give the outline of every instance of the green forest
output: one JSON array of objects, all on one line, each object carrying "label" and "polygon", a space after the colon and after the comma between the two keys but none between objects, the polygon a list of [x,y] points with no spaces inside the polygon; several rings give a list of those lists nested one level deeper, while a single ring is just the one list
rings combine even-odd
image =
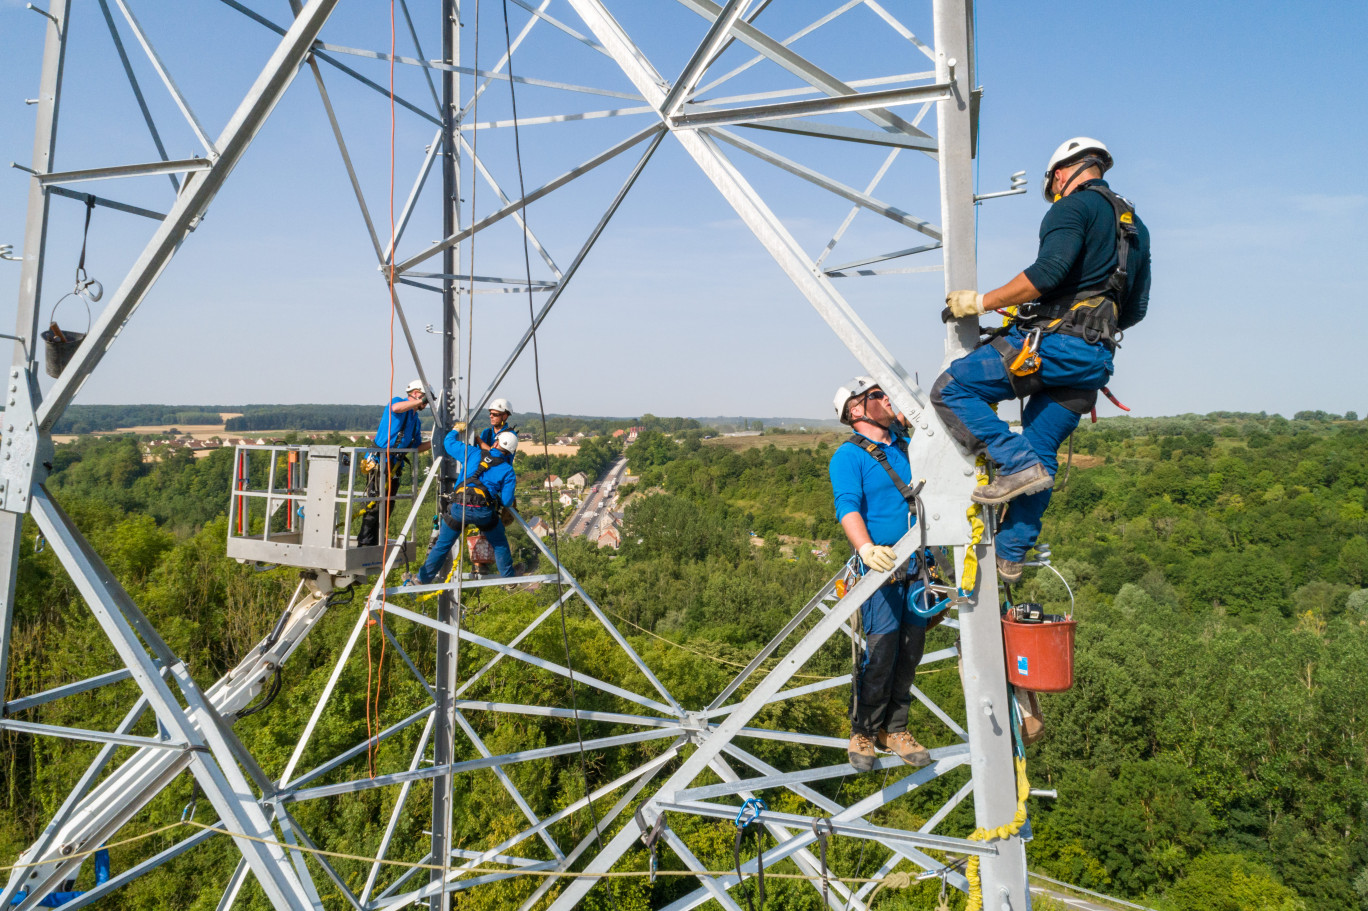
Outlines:
[{"label": "green forest", "polygon": [[[1073,689],[1042,696],[1046,735],[1026,751],[1032,786],[1057,789],[1058,799],[1031,799],[1031,869],[1162,911],[1368,911],[1368,420],[1306,411],[1292,418],[1247,414],[1109,419],[1079,427],[1042,536],[1074,594],[1079,625]],[[826,464],[840,436],[808,448],[783,448],[783,437],[760,437],[751,449],[726,448],[694,422],[642,417],[646,431],[625,451],[638,482],[626,498],[621,550],[602,550],[577,537],[559,542],[558,555],[687,710],[701,709],[850,556],[833,514]],[[270,630],[298,580],[296,571],[239,565],[223,556],[232,452],[145,462],[131,437],[59,445],[48,487],[204,687],[222,675]],[[111,670],[117,661],[70,580],[29,523],[21,554],[8,699]],[[94,754],[95,745],[0,731],[0,865],[11,863],[35,838]],[[269,775],[279,775],[355,618],[360,600],[331,609],[284,670],[279,698],[235,727]],[[377,671],[355,654],[300,768],[306,769],[367,738],[368,674],[379,682],[378,716],[390,724],[421,708],[429,698],[392,651]],[[536,812],[545,816],[662,752],[669,742],[656,739],[596,753],[583,767],[573,755],[508,767],[510,775]],[[218,837],[126,887],[113,902],[124,908],[213,909],[238,857],[233,844]],[[648,685],[578,599],[558,622],[543,623],[519,647],[592,676],[649,693]],[[394,788],[290,804],[293,816],[329,851],[373,855],[394,806]],[[622,712],[621,700],[506,661],[481,681],[471,699]],[[462,777],[455,790],[456,843],[484,850],[527,824],[491,773]],[[553,603],[555,587],[513,591],[484,590],[468,598],[466,626],[505,643]],[[137,693],[127,681],[19,713],[21,720],[112,730]],[[466,713],[494,753],[575,741],[569,720]],[[843,737],[848,687],[778,703],[758,719],[766,725]],[[634,911],[660,907],[696,888],[696,880],[617,878],[592,890],[585,908]],[[968,779],[960,768],[872,816],[876,824],[914,829]],[[732,868],[731,823],[671,816],[670,824],[711,871]],[[755,739],[745,749],[780,769],[841,763],[837,750]],[[181,775],[120,834],[139,834],[176,821],[193,795]],[[539,885],[526,876],[457,893],[463,910],[514,908]],[[419,862],[428,821],[421,781],[398,825],[396,858]],[[830,866],[840,876],[869,876],[885,858],[860,840],[833,838]],[[1014,595],[1063,613],[1070,597],[1053,573],[1031,569]],[[817,782],[823,795],[848,805],[901,775],[898,771]],[[917,685],[960,719],[964,701],[952,665],[922,673]],[[768,880],[769,908],[818,910],[821,895],[800,881]],[[424,674],[432,675],[435,635],[424,627],[394,624],[394,635]],[[878,910],[935,908],[935,882],[879,893]],[[112,850],[116,874],[191,833],[176,831]],[[849,671],[849,640],[831,641],[802,671],[821,678]],[[418,735],[412,728],[379,747],[378,772],[407,769]],[[918,705],[911,730],[927,746],[948,746],[958,738]],[[595,835],[589,814],[577,812],[552,830],[563,847]],[[526,481],[565,468],[525,447],[516,462]],[[974,828],[972,809],[962,804],[935,831],[962,837]],[[767,791],[775,810],[816,814],[802,796]],[[370,865],[338,858],[337,874],[359,891]],[[524,570],[538,565],[537,551],[518,533],[511,537]],[[585,721],[584,738],[636,730],[606,721]],[[366,776],[361,762],[319,777],[320,785]],[[616,869],[645,871],[648,854],[638,846]],[[270,907],[253,881],[236,907]],[[490,655],[463,645],[462,677]],[[606,445],[587,452],[599,472],[618,454]],[[928,651],[953,645],[954,629],[932,631]],[[344,907],[343,898],[314,870],[328,907]],[[662,870],[684,869],[669,849],[661,849]],[[525,856],[551,857],[542,843],[527,840]]]}]

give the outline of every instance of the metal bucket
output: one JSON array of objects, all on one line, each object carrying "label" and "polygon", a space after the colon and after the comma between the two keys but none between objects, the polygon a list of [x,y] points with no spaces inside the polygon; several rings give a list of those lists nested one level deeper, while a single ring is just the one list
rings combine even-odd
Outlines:
[{"label": "metal bucket", "polygon": [[50,320],[51,328],[41,333],[46,348],[45,369],[48,376],[58,378],[71,360],[89,332],[90,315],[88,302],[86,306],[88,321],[87,332],[61,331],[55,320],[57,308],[68,298],[76,295],[70,292],[57,302],[53,309]]}]

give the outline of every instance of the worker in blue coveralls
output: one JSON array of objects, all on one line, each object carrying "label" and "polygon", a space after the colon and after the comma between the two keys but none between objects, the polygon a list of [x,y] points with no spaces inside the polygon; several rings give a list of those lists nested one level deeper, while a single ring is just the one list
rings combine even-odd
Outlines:
[{"label": "worker in blue coveralls", "polygon": [[907,730],[916,670],[923,654],[928,623],[936,605],[927,598],[919,561],[929,559],[929,553],[915,554],[911,563],[898,566],[894,546],[917,522],[912,509],[911,468],[907,452],[906,425],[883,390],[870,377],[858,377],[838,389],[833,402],[839,419],[855,432],[836,450],[828,464],[837,517],[853,549],[867,568],[879,572],[896,571],[860,609],[866,645],[862,663],[854,669],[849,762],[858,772],[870,771],[875,765],[876,749],[891,750],[912,767],[929,765],[931,755]]},{"label": "worker in blue coveralls", "polygon": [[493,447],[496,437],[502,432],[511,432],[516,435],[518,429],[508,423],[512,410],[511,404],[507,398],[495,398],[488,403],[488,411],[490,426],[481,431],[477,439],[481,449],[487,451]]},{"label": "worker in blue coveralls", "polygon": [[379,531],[383,512],[386,518],[398,488],[401,474],[408,457],[407,453],[392,451],[413,449],[422,452],[428,451],[430,444],[422,439],[420,412],[428,407],[429,401],[421,380],[415,379],[409,383],[404,396],[394,396],[382,415],[373,443],[378,450],[375,468],[368,479],[367,494],[379,497],[382,486],[384,490],[384,501],[372,500],[362,509],[357,535],[358,546],[369,546],[380,543]]},{"label": "worker in blue coveralls", "polygon": [[[1048,162],[1041,192],[1052,205],[1041,223],[1038,259],[1003,287],[983,293],[961,289],[948,294],[945,318],[968,318],[1015,305],[1008,328],[990,333],[992,339],[950,365],[933,386],[931,399],[953,436],[972,453],[986,452],[996,464],[996,477],[971,495],[977,503],[1011,504],[996,536],[998,574],[1008,583],[1020,580],[1027,554],[1037,541],[1058,466],[1058,449],[1090,410],[1113,371],[1113,355],[1123,332],[1146,316],[1150,285],[1150,238],[1132,203],[1112,191],[1103,177],[1114,161],[1105,144],[1084,136],[1063,142]],[[1014,397],[1025,399],[1021,434],[1014,434],[991,405]]]},{"label": "worker in blue coveralls", "polygon": [[430,549],[418,576],[419,584],[427,584],[436,578],[464,530],[473,527],[483,532],[493,548],[496,564],[501,577],[514,576],[512,554],[502,522],[504,511],[515,504],[516,477],[513,465],[518,443],[517,435],[507,430],[499,434],[488,452],[462,441],[459,431],[453,430],[443,440],[444,455],[449,461],[448,476],[454,477],[455,485],[452,502],[443,519],[438,538]]},{"label": "worker in blue coveralls", "polygon": [[[95,873],[95,886],[105,884],[109,880],[111,871],[109,854],[108,850],[101,848],[94,853]],[[79,890],[53,891],[41,899],[37,904],[42,907],[59,907],[83,895],[84,891]],[[27,898],[28,892],[24,890],[17,893],[11,900],[11,906],[17,906]]]}]

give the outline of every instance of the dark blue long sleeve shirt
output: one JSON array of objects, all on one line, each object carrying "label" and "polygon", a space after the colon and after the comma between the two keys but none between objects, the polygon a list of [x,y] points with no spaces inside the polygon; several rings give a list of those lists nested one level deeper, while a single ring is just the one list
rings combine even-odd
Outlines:
[{"label": "dark blue long sleeve shirt", "polygon": [[[1108,186],[1104,179],[1086,181],[1077,191],[1051,205],[1041,224],[1038,259],[1023,272],[1040,293],[1041,300],[1070,299],[1079,291],[1104,285],[1117,266],[1115,212],[1103,194],[1084,190],[1090,185]],[[1133,219],[1137,230],[1136,245],[1129,258],[1126,300],[1118,302],[1118,327],[1123,330],[1141,321],[1147,312],[1150,286],[1150,239],[1148,230],[1137,214]]]}]

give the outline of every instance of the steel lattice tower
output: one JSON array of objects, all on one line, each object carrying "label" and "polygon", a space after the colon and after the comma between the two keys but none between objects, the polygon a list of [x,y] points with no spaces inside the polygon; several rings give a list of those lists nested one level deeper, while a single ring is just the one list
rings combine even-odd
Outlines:
[{"label": "steel lattice tower", "polygon": [[[969,795],[979,827],[1010,821],[1018,804],[991,530],[975,543],[966,514],[976,469],[949,438],[920,387],[835,287],[837,278],[943,269],[946,289],[976,287],[972,166],[977,114],[972,0],[837,3],[789,36],[765,28],[768,0],[677,0],[667,6],[695,15],[699,33],[670,34],[687,63],[670,79],[623,22],[641,11],[623,3],[616,19],[603,0],[512,0],[526,17],[492,68],[462,58],[475,0],[441,0],[437,29],[410,28],[416,52],[393,62],[422,69],[433,104],[398,97],[399,107],[436,131],[400,216],[394,247],[378,232],[328,86],[338,72],[370,91],[385,91],[343,58],[389,60],[389,54],[324,42],[321,35],[339,0],[289,0],[294,19],[278,22],[233,0],[222,0],[279,40],[217,137],[207,134],[127,0],[98,3],[159,153],[156,161],[59,171],[56,136],[72,0],[50,0],[39,97],[0,478],[0,679],[7,680],[23,522],[31,514],[118,654],[122,668],[35,694],[2,693],[0,727],[27,734],[97,741],[102,749],[0,892],[0,907],[25,889],[24,910],[72,876],[92,847],[112,838],[183,771],[191,774],[220,819],[78,899],[84,905],[225,831],[243,855],[219,906],[231,907],[250,872],[276,908],[448,906],[453,893],[533,871],[578,872],[577,878],[545,878],[522,907],[574,908],[662,813],[728,819],[738,799],[779,789],[797,795],[821,812],[836,836],[867,840],[886,851],[879,877],[906,859],[965,890],[968,881],[927,850],[980,857],[985,906],[1006,911],[1029,908],[1022,840],[976,842],[931,831]],[[960,742],[933,750],[934,763],[846,807],[813,786],[850,773],[843,759],[821,768],[777,769],[740,746],[753,737],[843,750],[845,739],[754,724],[764,708],[847,684],[849,675],[786,689],[795,674],[833,637],[855,635],[847,621],[887,574],[868,574],[840,599],[833,578],[708,706],[692,711],[679,703],[590,596],[535,535],[561,597],[507,643],[477,635],[461,625],[461,595],[489,580],[398,591],[375,582],[283,773],[269,776],[232,726],[327,612],[343,610],[329,596],[353,574],[320,564],[300,586],[274,631],[222,680],[201,687],[44,486],[55,425],[215,198],[294,80],[305,69],[324,106],[405,339],[424,382],[439,393],[439,426],[477,414],[521,356],[662,144],[677,143],[845,346],[888,393],[915,429],[909,457],[926,484],[922,518],[931,545],[954,548],[957,573],[971,552],[980,566],[977,586],[956,604],[959,647],[928,654],[924,662],[961,660],[967,718],[959,722],[916,692]],[[382,731],[381,740],[421,731],[408,770],[367,777],[359,763],[369,744],[358,743],[310,770],[299,765],[355,646],[382,599],[438,591],[435,614],[390,603],[386,616],[436,631],[435,675],[429,680],[388,629],[384,632],[430,697],[429,705]],[[93,203],[157,225],[61,376],[44,394],[39,385],[39,327],[50,206],[87,198],[69,185],[98,180],[113,188]],[[519,115],[523,128],[595,121],[622,125],[611,144],[533,188],[502,187],[473,140],[510,122],[479,122],[477,100],[493,86],[548,89],[619,106]],[[399,794],[363,889],[353,890],[327,858],[290,849],[318,845],[291,807],[377,787]],[[505,770],[519,764],[642,742],[662,748],[648,762],[553,813],[530,806]],[[477,395],[462,389],[461,295],[506,288],[543,296],[530,325]],[[572,597],[578,600],[634,667],[629,680],[597,680],[518,646]],[[739,164],[744,156],[828,194],[852,207],[821,252],[810,254]],[[493,774],[529,825],[517,835],[479,852],[452,845],[452,789],[462,775]],[[535,232],[537,212],[609,162],[631,163],[568,261],[559,263]],[[503,659],[616,699],[616,712],[495,703],[474,699],[473,686]],[[634,731],[499,755],[490,750],[470,717],[483,711],[631,727]],[[862,29],[887,31],[924,70],[900,73],[902,58],[875,62],[894,69],[847,82],[834,73],[824,29],[858,13]],[[117,730],[89,732],[16,717],[52,701],[131,678],[140,693]],[[414,783],[433,782],[427,860],[440,865],[422,885],[379,875]],[[132,35],[204,148],[203,156],[176,160],[167,156],[120,35]],[[463,244],[508,229],[535,250],[547,279],[461,273]],[[968,780],[917,832],[879,827],[868,816],[924,784],[967,766]],[[584,85],[573,62],[554,80],[521,63],[524,40],[548,32],[600,63],[612,62],[613,84]],[[772,147],[789,139],[877,149],[887,157],[872,171],[841,180]],[[766,865],[788,857],[815,878],[816,817],[768,811]],[[918,233],[916,245],[825,265],[858,212]],[[699,878],[699,888],[668,907],[678,911],[712,901],[733,910],[736,876],[710,876],[684,838],[667,828],[662,845]],[[412,332],[412,287],[441,303],[442,363],[432,384]],[[940,196],[895,206],[876,194],[896,160],[927,170]],[[118,201],[119,178],[169,174],[174,191],[163,213]],[[585,811],[592,799],[610,807],[594,814],[603,836],[561,846],[555,824]],[[442,240],[415,247],[402,237],[421,201],[440,212]],[[717,92],[759,65],[779,87],[725,96]],[[946,332],[946,361],[976,344],[977,326],[961,320]],[[874,884],[854,890],[833,884],[831,908],[865,908]],[[457,674],[458,643],[491,654],[472,675]],[[905,269],[871,267],[939,251],[939,264]],[[462,181],[485,186],[484,209],[462,204]],[[414,532],[415,509],[386,559],[389,570]],[[130,733],[148,711],[157,719],[159,737]],[[435,33],[441,57],[427,60],[421,42]],[[914,531],[896,545],[903,558],[918,545]],[[447,482],[433,468],[420,496]],[[343,894],[345,906],[314,879],[321,875]],[[931,39],[904,24],[917,14]],[[503,872],[464,875],[492,864]],[[134,754],[111,765],[117,748]],[[938,218],[911,215],[918,204]]]}]

